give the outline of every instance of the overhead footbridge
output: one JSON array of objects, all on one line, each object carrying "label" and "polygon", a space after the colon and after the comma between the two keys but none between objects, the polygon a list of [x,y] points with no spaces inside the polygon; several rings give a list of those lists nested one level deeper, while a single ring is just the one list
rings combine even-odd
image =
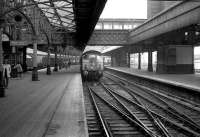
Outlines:
[{"label": "overhead footbridge", "polygon": [[126,46],[127,44],[128,39],[130,30],[140,25],[146,21],[146,19],[119,19],[115,18],[117,19],[99,19],[99,20],[96,25],[95,29],[92,34],[87,44],[87,45],[92,46]]}]

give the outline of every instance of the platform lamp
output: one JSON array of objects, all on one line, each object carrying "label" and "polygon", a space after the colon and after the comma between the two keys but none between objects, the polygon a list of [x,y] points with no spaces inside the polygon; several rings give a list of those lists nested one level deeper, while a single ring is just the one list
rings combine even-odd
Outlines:
[{"label": "platform lamp", "polygon": [[195,27],[195,42],[196,40],[198,44],[200,41],[200,24],[196,24]]},{"label": "platform lamp", "polygon": [[47,62],[47,70],[46,74],[49,75],[51,75],[51,71],[50,62],[50,46],[48,44],[48,49]]},{"label": "platform lamp", "polygon": [[62,52],[61,50],[62,56],[61,62],[62,60],[61,64],[63,68],[64,65],[63,65],[65,61],[64,58],[65,60],[65,56],[66,44],[63,43],[61,46],[62,46]]},{"label": "platform lamp", "polygon": [[50,40],[47,33],[44,35],[46,35],[48,42],[48,48],[47,61],[47,69],[46,73],[47,75],[51,75],[51,70],[50,63],[50,59],[51,45],[52,41],[52,37],[50,34]]},{"label": "platform lamp", "polygon": [[56,44],[54,48],[55,56],[55,60],[54,64],[55,62],[54,66],[54,70],[53,71],[57,72],[58,70],[57,57],[57,49],[58,49]]}]

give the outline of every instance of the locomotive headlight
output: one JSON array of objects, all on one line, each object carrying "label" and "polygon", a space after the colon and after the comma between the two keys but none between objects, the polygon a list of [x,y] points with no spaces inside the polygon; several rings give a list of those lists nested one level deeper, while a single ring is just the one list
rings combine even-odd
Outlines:
[{"label": "locomotive headlight", "polygon": [[87,76],[88,75],[88,71],[84,71],[84,75]]},{"label": "locomotive headlight", "polygon": [[100,74],[102,74],[102,71],[100,70],[97,72]]},{"label": "locomotive headlight", "polygon": [[89,67],[85,64],[83,68],[83,70],[87,70],[88,68]]},{"label": "locomotive headlight", "polygon": [[90,69],[93,70],[94,70],[94,66],[91,66]]}]

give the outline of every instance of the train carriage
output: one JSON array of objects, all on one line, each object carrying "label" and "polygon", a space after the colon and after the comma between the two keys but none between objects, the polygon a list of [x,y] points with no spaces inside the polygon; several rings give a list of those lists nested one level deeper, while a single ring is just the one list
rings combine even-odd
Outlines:
[{"label": "train carriage", "polygon": [[82,54],[80,64],[81,62],[81,73],[83,81],[98,81],[103,75],[103,58],[101,53],[97,51],[93,50],[91,50],[86,52],[85,52]]}]

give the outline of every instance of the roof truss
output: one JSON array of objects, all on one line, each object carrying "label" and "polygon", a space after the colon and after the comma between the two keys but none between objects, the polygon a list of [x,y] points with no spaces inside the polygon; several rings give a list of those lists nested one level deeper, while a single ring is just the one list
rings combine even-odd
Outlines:
[{"label": "roof truss", "polygon": [[75,23],[74,18],[73,7],[72,0],[31,0],[34,1],[41,10],[45,15],[48,19],[51,24],[57,27],[61,27],[66,30],[70,32],[75,32]]}]

